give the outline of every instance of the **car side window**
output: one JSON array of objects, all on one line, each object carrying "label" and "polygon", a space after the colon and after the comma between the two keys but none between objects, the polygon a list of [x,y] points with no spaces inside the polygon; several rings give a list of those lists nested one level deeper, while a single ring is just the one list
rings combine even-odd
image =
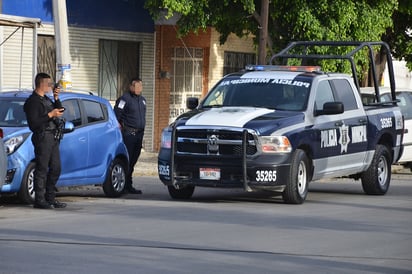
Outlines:
[{"label": "car side window", "polygon": [[355,96],[354,97],[354,92],[348,80],[344,79],[334,79],[332,81],[335,91],[336,89],[337,100],[343,103],[345,111],[350,110],[358,109],[358,107]]},{"label": "car side window", "polygon": [[68,121],[72,122],[75,127],[81,126],[82,122],[80,108],[77,100],[67,100],[62,102],[63,107],[65,107],[65,111],[63,114],[63,118],[65,118],[67,122]]},{"label": "car side window", "polygon": [[100,103],[92,101],[86,100],[83,101],[85,112],[86,110],[87,121],[88,123],[92,123],[105,120],[106,115],[104,115],[104,109]]},{"label": "car side window", "polygon": [[325,80],[320,82],[317,88],[315,100],[315,110],[322,110],[323,108],[324,103],[329,102],[333,102],[335,101],[332,89],[330,85],[329,81]]},{"label": "car side window", "polygon": [[[398,102],[397,104],[401,110],[402,114],[403,114],[405,119],[411,119],[412,117],[412,112],[410,98],[411,97],[407,96],[409,94],[403,93],[398,93],[396,99],[397,97]],[[389,98],[385,101],[390,101],[391,99],[390,95],[387,95],[387,98]]]}]

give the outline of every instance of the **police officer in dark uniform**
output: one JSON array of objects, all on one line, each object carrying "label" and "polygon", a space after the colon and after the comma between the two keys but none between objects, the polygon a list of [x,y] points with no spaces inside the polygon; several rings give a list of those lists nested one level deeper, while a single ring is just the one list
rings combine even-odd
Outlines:
[{"label": "police officer in dark uniform", "polygon": [[146,99],[141,95],[142,91],[142,81],[140,78],[136,78],[131,81],[128,92],[125,92],[122,96],[118,98],[115,104],[114,109],[117,118],[122,128],[122,133],[123,139],[128,151],[129,157],[129,167],[126,179],[125,192],[133,194],[142,194],[141,190],[133,188],[132,175],[133,175],[134,167],[140,155],[142,147],[144,132],[146,121]]},{"label": "police officer in dark uniform", "polygon": [[57,124],[58,120],[63,114],[64,109],[58,97],[60,89],[57,86],[53,91],[54,102],[45,94],[52,90],[54,85],[49,75],[45,73],[38,73],[35,78],[35,89],[32,94],[25,102],[24,107],[29,127],[33,133],[32,140],[34,147],[36,167],[34,173],[34,178],[35,200],[34,207],[43,209],[60,208],[66,207],[66,204],[60,202],[55,199],[55,186],[60,175],[61,170],[60,153],[59,146],[60,142],[60,138],[56,137]]}]

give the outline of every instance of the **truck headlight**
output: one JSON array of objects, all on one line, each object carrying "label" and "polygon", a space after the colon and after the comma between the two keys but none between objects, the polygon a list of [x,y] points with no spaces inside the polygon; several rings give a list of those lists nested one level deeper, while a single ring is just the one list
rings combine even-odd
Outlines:
[{"label": "truck headlight", "polygon": [[171,131],[167,128],[162,131],[161,140],[161,148],[165,148],[170,149],[171,147],[171,141],[172,131]]},{"label": "truck headlight", "polygon": [[287,153],[292,151],[292,147],[287,137],[283,136],[260,136],[259,138],[258,136],[259,144],[260,148],[263,153]]}]

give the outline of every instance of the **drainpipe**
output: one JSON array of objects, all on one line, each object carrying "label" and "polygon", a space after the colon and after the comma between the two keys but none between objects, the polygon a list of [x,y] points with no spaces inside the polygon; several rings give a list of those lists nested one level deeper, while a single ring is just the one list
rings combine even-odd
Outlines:
[{"label": "drainpipe", "polygon": [[72,86],[71,75],[71,63],[69,41],[68,30],[67,17],[66,0],[53,0],[52,4],[53,4],[54,29],[55,31],[56,55],[56,63],[57,68],[56,72],[56,83],[59,83],[60,87],[64,90],[71,90]]}]

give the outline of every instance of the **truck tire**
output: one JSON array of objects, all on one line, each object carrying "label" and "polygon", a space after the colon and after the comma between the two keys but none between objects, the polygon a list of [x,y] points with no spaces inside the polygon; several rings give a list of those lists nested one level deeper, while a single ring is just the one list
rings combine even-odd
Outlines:
[{"label": "truck tire", "polygon": [[193,186],[186,186],[178,188],[172,185],[169,185],[168,188],[169,193],[172,199],[181,199],[186,200],[184,199],[189,199],[192,197],[195,187]]},{"label": "truck tire", "polygon": [[304,151],[300,149],[298,149],[293,153],[292,157],[290,173],[287,182],[286,187],[282,194],[284,202],[290,204],[302,204],[305,200],[308,194],[309,174],[310,169],[308,157]]},{"label": "truck tire", "polygon": [[103,184],[103,190],[106,196],[109,197],[120,197],[123,192],[125,185],[126,179],[126,164],[121,160],[117,158],[112,161],[112,162],[108,170],[107,178]]},{"label": "truck tire", "polygon": [[389,151],[387,147],[383,145],[377,145],[371,164],[367,170],[361,174],[362,187],[365,193],[369,195],[384,195],[389,188],[391,177],[391,156]]},{"label": "truck tire", "polygon": [[36,166],[34,162],[30,162],[24,172],[23,177],[20,188],[18,192],[18,196],[21,202],[27,204],[33,204],[34,202],[35,197],[34,182],[34,174],[35,166]]}]

